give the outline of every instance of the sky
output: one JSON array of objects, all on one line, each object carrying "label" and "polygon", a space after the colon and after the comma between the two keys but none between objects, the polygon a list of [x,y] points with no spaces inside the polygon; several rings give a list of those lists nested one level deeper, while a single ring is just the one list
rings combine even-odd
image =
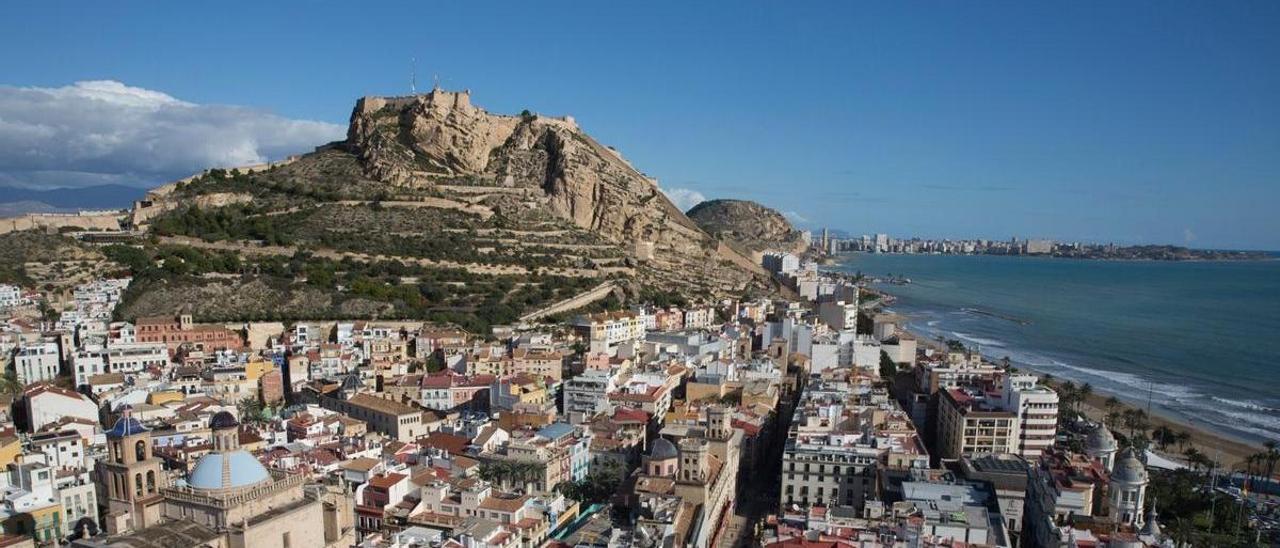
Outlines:
[{"label": "sky", "polygon": [[0,185],[47,188],[99,184],[154,185],[211,166],[279,158],[344,136],[350,110],[359,96],[406,94],[415,64],[418,88],[471,89],[473,103],[498,113],[570,114],[596,139],[618,149],[683,207],[713,197],[751,199],[784,212],[799,226],[909,237],[1045,238],[1280,250],[1280,1],[1170,2],[831,2],[457,3],[217,2],[11,3],[0,24]]}]

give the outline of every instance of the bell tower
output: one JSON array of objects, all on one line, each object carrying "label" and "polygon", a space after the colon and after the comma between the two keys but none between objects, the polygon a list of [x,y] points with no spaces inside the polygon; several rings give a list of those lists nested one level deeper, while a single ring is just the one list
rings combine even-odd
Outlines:
[{"label": "bell tower", "polygon": [[109,534],[118,534],[141,529],[160,521],[163,498],[160,490],[168,486],[167,479],[163,472],[161,459],[153,456],[150,432],[136,419],[131,416],[131,408],[126,407],[112,429],[106,432],[108,452],[107,460],[98,462],[96,472],[97,491],[100,505],[107,509],[104,519]]}]

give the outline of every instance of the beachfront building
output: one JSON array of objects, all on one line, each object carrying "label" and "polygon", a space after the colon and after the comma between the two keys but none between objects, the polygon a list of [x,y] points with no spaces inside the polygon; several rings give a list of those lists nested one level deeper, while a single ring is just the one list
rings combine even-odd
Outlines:
[{"label": "beachfront building", "polygon": [[1055,391],[1039,383],[1038,377],[1030,374],[1010,374],[1005,376],[1001,392],[1001,408],[1016,415],[1018,428],[1017,441],[1017,453],[1029,461],[1037,460],[1044,450],[1053,445],[1057,434],[1057,426],[1059,397]]},{"label": "beachfront building", "polygon": [[1117,441],[1108,429],[1102,423],[1094,423],[1089,428],[1085,443],[1085,451],[1088,456],[1101,462],[1104,469],[1111,470],[1118,447]]},{"label": "beachfront building", "polygon": [[1140,528],[1144,525],[1144,501],[1149,478],[1145,466],[1137,457],[1134,450],[1127,449],[1119,454],[1111,471],[1108,496],[1111,521],[1119,525]]},{"label": "beachfront building", "polygon": [[1031,468],[1028,479],[1024,510],[1023,546],[1065,546],[1075,524],[1088,522],[1106,516],[1106,503],[1109,472],[1098,459],[1057,448],[1047,449]]},{"label": "beachfront building", "polygon": [[989,403],[982,393],[970,388],[952,388],[939,392],[937,432],[936,444],[940,457],[946,460],[954,460],[986,453],[999,454],[1018,452],[1019,423],[1017,415]]}]

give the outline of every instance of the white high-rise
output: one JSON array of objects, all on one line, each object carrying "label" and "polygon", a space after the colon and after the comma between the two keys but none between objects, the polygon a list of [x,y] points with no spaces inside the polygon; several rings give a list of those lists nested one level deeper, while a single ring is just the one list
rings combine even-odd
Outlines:
[{"label": "white high-rise", "polygon": [[1045,386],[1038,384],[1038,379],[1035,375],[1023,374],[1010,374],[1005,377],[1001,395],[1002,399],[1001,406],[1007,411],[1015,413],[1019,418],[1018,454],[1033,462],[1038,459],[1042,452],[1055,443],[1059,398],[1057,393]]}]

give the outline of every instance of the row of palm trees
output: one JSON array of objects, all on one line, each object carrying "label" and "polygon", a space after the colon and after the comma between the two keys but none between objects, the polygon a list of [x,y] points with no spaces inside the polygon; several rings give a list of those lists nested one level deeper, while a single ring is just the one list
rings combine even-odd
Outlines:
[{"label": "row of palm trees", "polygon": [[1247,456],[1241,464],[1242,471],[1247,475],[1253,477],[1262,477],[1269,481],[1273,478],[1277,463],[1280,463],[1280,445],[1275,441],[1268,441],[1264,443],[1264,450]]}]

